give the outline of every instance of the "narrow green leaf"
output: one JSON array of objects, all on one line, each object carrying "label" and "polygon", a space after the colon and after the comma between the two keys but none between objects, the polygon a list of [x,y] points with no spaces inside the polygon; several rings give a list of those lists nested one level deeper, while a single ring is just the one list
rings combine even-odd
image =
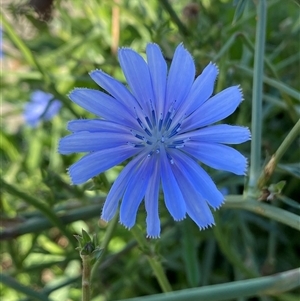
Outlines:
[{"label": "narrow green leaf", "polygon": [[233,24],[235,24],[238,19],[242,16],[242,14],[244,11],[248,0],[241,0],[237,1],[235,0],[234,2],[234,6],[237,6],[235,12],[234,17],[232,23]]},{"label": "narrow green leaf", "polygon": [[272,296],[280,294],[283,292],[291,290],[300,286],[300,267],[283,273],[278,273],[274,275],[265,277],[261,277],[253,279],[237,281],[221,284],[206,286],[199,288],[187,289],[165,294],[159,294],[148,296],[129,299],[124,299],[119,301],[158,301],[156,300],[165,301],[196,301],[203,300],[216,301],[229,300],[242,297],[261,296]]},{"label": "narrow green leaf", "polygon": [[183,222],[182,229],[182,254],[185,264],[185,271],[187,276],[187,280],[190,287],[194,287],[198,286],[200,282],[199,261],[197,257],[197,246],[196,242],[197,240],[193,235],[193,233],[191,227],[191,220],[186,218]]}]

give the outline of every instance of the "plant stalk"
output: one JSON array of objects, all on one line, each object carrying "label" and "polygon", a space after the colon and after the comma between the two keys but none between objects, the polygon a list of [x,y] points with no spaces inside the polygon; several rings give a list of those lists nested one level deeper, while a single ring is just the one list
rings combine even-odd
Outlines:
[{"label": "plant stalk", "polygon": [[171,286],[165,274],[162,266],[160,261],[157,258],[157,256],[152,256],[154,255],[150,254],[149,245],[147,241],[142,232],[138,226],[134,226],[131,230],[137,241],[141,249],[147,256],[148,261],[160,286],[162,290],[164,293],[171,292],[172,290]]},{"label": "plant stalk", "polygon": [[299,122],[297,122],[289,133],[279,147],[275,153],[271,158],[265,167],[261,175],[260,176],[258,183],[260,188],[263,188],[273,173],[279,161],[288,149],[289,147],[292,143],[298,136],[300,132],[300,120],[297,121]]},{"label": "plant stalk", "polygon": [[91,255],[82,255],[81,253],[82,265],[82,301],[90,301],[91,295],[91,262],[92,258]]},{"label": "plant stalk", "polygon": [[251,155],[250,169],[249,176],[249,192],[252,196],[256,195],[257,185],[257,181],[260,173],[261,167],[261,147],[262,125],[262,105],[263,85],[264,63],[265,41],[266,24],[267,16],[267,7],[266,0],[259,0],[257,8],[257,16],[256,39],[255,47],[254,66],[253,86],[252,95],[253,95],[252,102],[252,123],[251,128],[252,132]]}]

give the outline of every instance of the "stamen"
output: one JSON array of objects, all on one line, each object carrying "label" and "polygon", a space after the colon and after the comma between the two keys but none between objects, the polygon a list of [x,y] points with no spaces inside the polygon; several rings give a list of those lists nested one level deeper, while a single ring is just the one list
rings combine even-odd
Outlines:
[{"label": "stamen", "polygon": [[181,130],[181,126],[182,124],[184,119],[186,118],[186,113],[177,124],[172,130],[169,136],[167,137],[170,138],[174,136]]},{"label": "stamen", "polygon": [[147,128],[144,128],[144,130],[151,138],[152,134]]},{"label": "stamen", "polygon": [[[145,131],[151,138],[152,134],[149,130],[150,129],[147,129],[141,120],[138,116],[136,110],[135,106],[134,108],[136,115],[136,119],[139,124],[144,131]],[[145,117],[147,123],[152,130],[152,126],[150,121],[148,117],[143,113]]]},{"label": "stamen", "polygon": [[172,158],[169,154],[170,153],[166,153],[167,157],[172,165],[173,163],[174,165],[174,162]]},{"label": "stamen", "polygon": [[162,112],[159,120],[159,124],[158,129],[160,132],[162,127],[163,121],[163,119]]},{"label": "stamen", "polygon": [[186,142],[186,140],[176,140],[178,141],[173,141],[173,144],[178,144],[176,145],[180,144],[184,144],[182,143]]},{"label": "stamen", "polygon": [[169,148],[176,149],[184,148],[185,146],[185,144],[181,144],[177,145],[175,144],[171,144],[166,146]]},{"label": "stamen", "polygon": [[148,125],[151,130],[153,129],[152,125],[148,117],[149,116],[145,116],[145,119]]},{"label": "stamen", "polygon": [[152,156],[154,152],[153,150],[149,152],[147,156],[148,158]]},{"label": "stamen", "polygon": [[153,125],[156,126],[156,116],[154,108],[152,111],[152,115]]},{"label": "stamen", "polygon": [[[143,109],[142,108],[142,112],[147,123],[147,124],[151,130],[153,128],[150,120],[146,113],[145,113]],[[153,109],[152,106],[151,108]],[[151,105],[151,102],[150,103]]]},{"label": "stamen", "polygon": [[181,127],[181,123],[178,123],[173,129],[168,137],[169,138],[173,137],[174,136],[179,132],[181,128],[179,127]]},{"label": "stamen", "polygon": [[145,139],[145,137],[139,134],[132,130],[130,130],[131,134],[135,137],[139,139],[144,141]]},{"label": "stamen", "polygon": [[166,115],[164,123],[164,126],[166,126],[167,122],[168,122],[171,115],[171,111],[169,110]]},{"label": "stamen", "polygon": [[144,128],[145,130],[145,127],[143,123],[142,122],[138,116],[136,119],[143,130]]},{"label": "stamen", "polygon": [[167,125],[166,126],[166,130],[169,130],[171,124],[173,120],[172,119],[171,117],[168,121]]},{"label": "stamen", "polygon": [[135,144],[134,147],[136,148],[140,148],[144,147],[144,144]]},{"label": "stamen", "polygon": [[146,146],[143,144],[136,144],[131,142],[127,142],[127,146],[128,145],[132,146],[136,148],[140,148]]},{"label": "stamen", "polygon": [[175,101],[171,103],[170,107],[167,113],[164,121],[164,125],[167,131],[168,129],[169,128],[172,121],[172,119],[170,123],[170,120],[171,116],[174,116],[175,109],[174,108],[174,104],[176,103],[176,99]]},{"label": "stamen", "polygon": [[185,146],[185,144],[180,144],[182,145],[176,145],[175,148],[178,149],[186,147]]}]

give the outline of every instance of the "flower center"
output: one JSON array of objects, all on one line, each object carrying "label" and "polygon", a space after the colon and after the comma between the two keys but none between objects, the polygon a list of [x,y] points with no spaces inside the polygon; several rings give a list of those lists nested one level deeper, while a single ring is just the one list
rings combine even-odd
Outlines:
[{"label": "flower center", "polygon": [[175,124],[173,123],[173,119],[176,113],[175,105],[176,101],[171,103],[170,107],[165,116],[161,113],[158,120],[154,109],[151,102],[151,118],[146,114],[142,111],[144,115],[143,121],[138,115],[137,111],[134,107],[136,114],[136,119],[141,129],[139,130],[131,130],[132,135],[142,141],[139,143],[129,143],[134,147],[145,148],[145,151],[148,152],[148,157],[150,157],[154,154],[160,154],[160,148],[164,147],[166,151],[168,159],[170,160],[171,164],[173,164],[173,160],[166,150],[169,148],[178,149],[184,147],[185,142],[189,140],[189,138],[185,139],[176,139],[179,132],[180,132],[182,123],[185,117],[184,115],[182,119]]}]

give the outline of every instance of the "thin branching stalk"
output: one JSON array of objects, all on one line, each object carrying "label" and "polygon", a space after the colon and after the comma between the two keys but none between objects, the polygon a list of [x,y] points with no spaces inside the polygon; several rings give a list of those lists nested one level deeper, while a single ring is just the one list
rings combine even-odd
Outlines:
[{"label": "thin branching stalk", "polygon": [[300,120],[297,121],[299,122],[297,122],[289,133],[279,147],[275,153],[271,158],[265,167],[259,179],[259,187],[264,187],[269,179],[273,173],[279,161],[288,149],[292,143],[298,136],[300,132]]},{"label": "thin branching stalk", "polygon": [[256,187],[261,168],[261,147],[262,125],[262,106],[263,84],[264,63],[265,43],[266,22],[267,16],[267,7],[266,0],[260,0],[257,7],[257,16],[256,39],[255,49],[254,64],[254,70],[252,98],[252,124],[251,128],[252,132],[251,155],[250,169],[249,180],[249,191],[250,195],[256,195]]},{"label": "thin branching stalk", "polygon": [[98,270],[99,272],[99,267],[102,261],[102,258],[104,258],[104,255],[107,249],[109,243],[112,237],[118,221],[118,214],[116,214],[112,220],[111,220],[105,233],[105,236],[103,241],[101,245],[101,250],[102,250],[100,258],[94,263],[91,274],[91,278],[93,281],[96,277]]},{"label": "thin branching stalk", "polygon": [[92,256],[90,255],[82,255],[81,253],[82,265],[82,301],[90,301],[91,295],[91,264]]},{"label": "thin branching stalk", "polygon": [[161,288],[164,293],[171,292],[172,290],[171,286],[165,274],[162,266],[160,261],[158,260],[157,256],[150,254],[149,247],[149,245],[141,230],[140,230],[138,226],[134,226],[131,230],[137,241],[139,246],[144,252],[147,256],[148,261],[160,286]]}]

